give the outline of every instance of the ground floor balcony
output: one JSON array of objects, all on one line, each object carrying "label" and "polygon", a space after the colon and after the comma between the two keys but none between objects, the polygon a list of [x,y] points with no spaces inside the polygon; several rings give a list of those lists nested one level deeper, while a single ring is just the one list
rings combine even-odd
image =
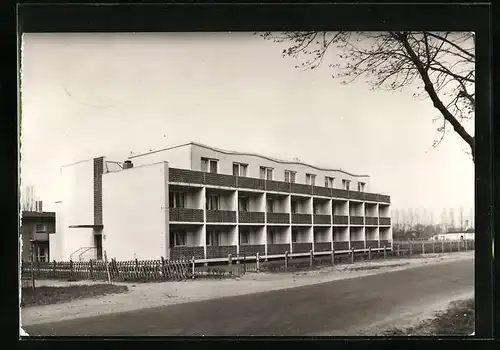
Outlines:
[{"label": "ground floor balcony", "polygon": [[312,243],[298,242],[294,242],[296,243],[292,243],[292,253],[309,253],[312,249]]},{"label": "ground floor balcony", "polygon": [[388,240],[380,240],[380,246],[382,249],[385,245],[386,248],[390,248],[392,246],[392,242]]},{"label": "ground floor balcony", "polygon": [[377,240],[367,240],[366,243],[366,249],[371,248],[371,249],[375,249],[379,248],[379,241]]},{"label": "ground floor balcony", "polygon": [[194,257],[196,259],[204,259],[205,257],[204,250],[204,246],[178,246],[170,248],[170,260],[190,260]]},{"label": "ground floor balcony", "polygon": [[265,254],[265,245],[263,244],[244,244],[239,246],[239,255],[242,256],[256,256],[257,252],[260,256],[264,256]]},{"label": "ground floor balcony", "polygon": [[225,245],[223,246],[207,246],[206,257],[207,259],[228,258],[231,253],[232,258],[237,256],[237,246],[235,245]]},{"label": "ground floor balcony", "polygon": [[333,248],[334,246],[335,251],[345,251],[349,250],[349,241],[334,241],[333,244]]},{"label": "ground floor balcony", "polygon": [[354,250],[361,249],[365,249],[365,241],[351,241],[351,249],[356,249]]},{"label": "ground floor balcony", "polygon": [[332,250],[332,243],[330,242],[315,242],[314,245],[314,251],[317,252],[328,252]]},{"label": "ground floor balcony", "polygon": [[267,247],[267,255],[284,255],[286,251],[290,253],[290,244],[288,243],[278,243],[276,244],[268,244]]}]

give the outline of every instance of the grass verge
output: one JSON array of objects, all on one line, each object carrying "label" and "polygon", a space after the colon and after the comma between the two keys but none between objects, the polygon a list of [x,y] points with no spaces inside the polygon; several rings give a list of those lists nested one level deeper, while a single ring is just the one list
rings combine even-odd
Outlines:
[{"label": "grass verge", "polygon": [[123,285],[103,284],[97,284],[93,285],[77,285],[61,287],[42,286],[38,287],[34,290],[30,287],[23,287],[21,293],[21,306],[26,307],[38,305],[46,305],[67,302],[78,299],[89,298],[110,294],[123,293],[128,291],[128,287]]},{"label": "grass verge", "polygon": [[393,328],[385,332],[383,335],[388,336],[430,336],[463,335],[469,335],[475,331],[475,304],[474,299],[467,299],[451,303],[447,310],[436,314],[434,318],[422,322],[414,327],[402,328]]}]

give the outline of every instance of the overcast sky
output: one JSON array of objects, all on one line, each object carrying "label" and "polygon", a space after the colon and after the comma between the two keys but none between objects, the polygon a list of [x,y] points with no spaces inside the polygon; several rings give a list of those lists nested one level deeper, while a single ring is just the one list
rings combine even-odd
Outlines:
[{"label": "overcast sky", "polygon": [[363,81],[346,86],[331,78],[333,72],[326,66],[318,70],[302,71],[294,68],[297,60],[281,58],[281,46],[248,33],[160,33],[156,34],[24,34],[23,39],[22,84],[22,185],[33,185],[46,210],[54,210],[53,202],[58,199],[57,185],[60,165],[104,155],[114,160],[123,160],[130,154],[190,141],[194,141],[229,150],[256,152],[283,159],[298,158],[307,163],[371,175],[371,191],[391,195],[394,208],[426,208],[439,218],[442,207],[474,207],[474,166],[469,156],[465,154],[466,144],[453,133],[449,133],[439,148],[432,148],[432,143],[439,135],[432,120],[437,114],[430,101],[412,98],[413,89],[402,92],[371,91]]}]

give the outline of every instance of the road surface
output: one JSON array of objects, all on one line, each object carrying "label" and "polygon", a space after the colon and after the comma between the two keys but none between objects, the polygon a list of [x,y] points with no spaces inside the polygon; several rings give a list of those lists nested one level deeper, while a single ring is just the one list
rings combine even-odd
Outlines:
[{"label": "road surface", "polygon": [[126,336],[130,335],[147,336],[191,336],[195,335],[216,336],[259,335],[263,336],[284,335],[358,335],[378,325],[387,327],[400,325],[403,319],[415,319],[416,315],[440,301],[449,300],[453,297],[472,293],[474,284],[474,265],[471,259],[429,265],[403,270],[282,290],[202,301],[78,319],[61,322],[41,324],[23,327],[31,335],[83,336],[87,335],[102,336]]}]

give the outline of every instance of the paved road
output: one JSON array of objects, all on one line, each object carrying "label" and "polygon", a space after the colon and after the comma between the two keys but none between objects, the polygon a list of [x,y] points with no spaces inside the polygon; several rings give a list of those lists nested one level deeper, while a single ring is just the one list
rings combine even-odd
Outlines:
[{"label": "paved road", "polygon": [[81,336],[85,335],[118,336],[136,335],[177,336],[200,335],[319,335],[354,335],[353,330],[373,325],[383,320],[405,312],[419,306],[429,304],[452,294],[457,295],[473,291],[474,279],[474,265],[471,259],[433,265],[427,265],[406,270],[386,273],[283,290],[203,301],[87,318],[48,324],[42,324],[26,327],[26,331],[31,335]]}]

